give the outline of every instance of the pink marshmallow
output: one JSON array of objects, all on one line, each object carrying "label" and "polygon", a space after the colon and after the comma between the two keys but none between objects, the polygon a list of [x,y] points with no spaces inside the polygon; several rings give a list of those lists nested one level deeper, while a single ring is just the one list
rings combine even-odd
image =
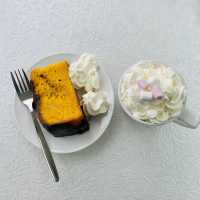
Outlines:
[{"label": "pink marshmallow", "polygon": [[152,94],[154,99],[161,99],[164,95],[160,87],[156,86],[155,85],[152,89]]},{"label": "pink marshmallow", "polygon": [[140,88],[140,89],[144,89],[147,88],[148,84],[149,83],[145,80],[138,80],[137,83]]}]

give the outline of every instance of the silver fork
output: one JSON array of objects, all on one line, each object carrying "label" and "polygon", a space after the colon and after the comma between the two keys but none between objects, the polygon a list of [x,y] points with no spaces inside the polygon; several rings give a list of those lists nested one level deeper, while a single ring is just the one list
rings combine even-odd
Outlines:
[{"label": "silver fork", "polygon": [[30,83],[28,78],[24,70],[22,68],[21,73],[19,69],[17,70],[19,71],[14,71],[14,73],[10,72],[12,80],[13,83],[18,96],[22,103],[27,107],[31,114],[36,130],[38,136],[42,146],[43,152],[48,163],[48,165],[56,182],[60,181],[59,180],[59,176],[50,150],[47,142],[40,126],[35,112],[32,106],[33,100],[33,94],[32,92]]}]

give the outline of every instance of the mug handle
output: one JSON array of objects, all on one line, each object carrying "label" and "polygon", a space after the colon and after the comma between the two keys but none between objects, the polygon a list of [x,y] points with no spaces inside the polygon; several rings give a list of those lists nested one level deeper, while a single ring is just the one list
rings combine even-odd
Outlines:
[{"label": "mug handle", "polygon": [[175,119],[174,119],[173,123],[174,122],[180,125],[188,128],[195,129],[199,126],[200,122],[200,114],[193,111],[187,108],[184,108],[184,109],[179,116]]}]

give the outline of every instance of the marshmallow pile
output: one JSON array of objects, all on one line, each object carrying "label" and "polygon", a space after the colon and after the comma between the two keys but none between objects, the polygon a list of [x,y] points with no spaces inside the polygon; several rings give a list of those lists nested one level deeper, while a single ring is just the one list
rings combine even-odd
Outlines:
[{"label": "marshmallow pile", "polygon": [[145,62],[137,64],[124,74],[121,81],[119,93],[119,97],[122,103],[133,116],[135,119],[150,123],[157,124],[162,123],[170,119],[179,115],[185,103],[186,98],[185,91],[185,86],[181,77],[171,68],[164,65],[150,62]]},{"label": "marshmallow pile", "polygon": [[140,89],[141,89],[140,92],[140,99],[143,100],[148,100],[159,99],[163,98],[164,95],[160,87],[160,86],[157,85],[150,82],[151,81],[142,80],[138,80],[137,83]]}]

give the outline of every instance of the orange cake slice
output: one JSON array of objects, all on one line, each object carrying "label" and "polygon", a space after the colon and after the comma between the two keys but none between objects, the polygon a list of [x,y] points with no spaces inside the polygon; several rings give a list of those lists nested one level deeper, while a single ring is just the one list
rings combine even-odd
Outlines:
[{"label": "orange cake slice", "polygon": [[34,94],[39,99],[37,107],[40,119],[42,123],[49,126],[58,124],[65,123],[79,124],[84,117],[84,115],[80,106],[78,98],[69,76],[69,63],[66,61],[61,61],[61,62],[50,64],[44,67],[37,67],[32,70],[31,75],[31,81],[33,86]]}]

